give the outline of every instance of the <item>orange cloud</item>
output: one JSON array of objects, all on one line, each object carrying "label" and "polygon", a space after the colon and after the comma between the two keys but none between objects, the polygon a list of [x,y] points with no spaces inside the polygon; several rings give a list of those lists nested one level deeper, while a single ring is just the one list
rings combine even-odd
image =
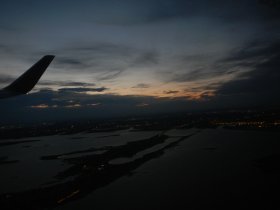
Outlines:
[{"label": "orange cloud", "polygon": [[78,108],[82,107],[81,104],[80,104],[76,103],[78,104],[74,104],[63,106],[66,108]]},{"label": "orange cloud", "polygon": [[44,109],[49,108],[49,105],[45,104],[38,104],[40,105],[35,105],[31,106],[31,108],[40,109]]}]

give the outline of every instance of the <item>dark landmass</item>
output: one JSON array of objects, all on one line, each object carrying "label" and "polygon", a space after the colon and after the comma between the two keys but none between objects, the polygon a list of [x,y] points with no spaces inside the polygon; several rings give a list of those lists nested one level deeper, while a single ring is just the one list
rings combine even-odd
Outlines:
[{"label": "dark landmass", "polygon": [[16,144],[20,144],[30,142],[34,142],[39,141],[41,140],[25,140],[21,141],[14,141],[4,142],[0,142],[0,147],[2,147]]},{"label": "dark landmass", "polygon": [[[110,132],[128,129],[137,131],[160,130],[164,131],[174,128],[190,128],[194,127],[199,128],[216,128],[221,126],[228,129],[258,130],[279,131],[280,129],[280,109],[276,108],[271,109],[253,109],[231,110],[219,111],[197,112],[160,115],[157,115],[149,117],[134,117],[97,121],[90,120],[84,121],[85,120],[69,122],[45,123],[33,125],[0,125],[0,139],[16,139],[30,137],[34,137],[54,135],[69,135],[84,132],[90,133],[103,132]],[[74,137],[73,138],[79,139],[83,137]]]},{"label": "dark landmass", "polygon": [[79,139],[84,139],[86,137],[73,137],[70,139],[81,140]]},{"label": "dark landmass", "polygon": [[[187,136],[183,136],[174,141],[167,142],[168,136],[163,134],[161,135],[157,135],[151,138],[130,142],[126,144],[118,146],[106,147],[106,151],[101,154],[86,155],[73,158],[65,158],[64,161],[72,166],[71,167],[57,174],[56,177],[59,180],[68,180],[62,183],[52,183],[52,185],[17,193],[5,194],[0,195],[0,202],[1,208],[9,210],[21,209],[40,210],[40,209],[53,208],[73,200],[79,199],[87,195],[97,189],[105,186],[125,175],[129,176],[133,174],[133,171],[145,163],[161,156],[169,149],[174,147],[186,139],[194,134]],[[151,152],[145,153],[140,157],[120,164],[112,164],[111,161],[117,158],[132,157],[141,152],[158,145],[162,145],[163,143],[167,143],[162,148],[158,148]],[[45,160],[49,160],[60,157],[62,154],[41,158]],[[70,180],[66,178],[72,177],[74,178]]]},{"label": "dark landmass", "polygon": [[91,152],[104,151],[108,148],[104,147],[106,148],[95,149],[97,148],[92,148],[85,150],[78,151],[67,153],[53,155],[43,156],[40,158],[43,160],[48,160],[61,159],[66,157],[66,156],[78,154],[88,153]]},{"label": "dark landmass", "polygon": [[114,134],[112,135],[100,136],[96,138],[102,138],[113,137],[120,136],[120,134]]},{"label": "dark landmass", "polygon": [[0,161],[0,165],[8,164],[12,164],[17,163],[20,161],[18,160],[9,160],[5,161]]},{"label": "dark landmass", "polygon": [[264,172],[268,174],[279,174],[280,172],[280,154],[275,154],[256,160],[255,161],[255,165],[259,168]]},{"label": "dark landmass", "polygon": [[18,160],[8,160],[7,161],[8,157],[0,157],[0,165],[9,164],[11,164],[19,162]]}]

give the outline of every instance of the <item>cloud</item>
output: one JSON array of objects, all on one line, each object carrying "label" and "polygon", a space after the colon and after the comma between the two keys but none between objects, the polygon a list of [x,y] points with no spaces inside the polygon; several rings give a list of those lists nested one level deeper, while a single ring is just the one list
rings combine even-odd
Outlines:
[{"label": "cloud", "polygon": [[[74,87],[86,87],[91,86],[89,87],[95,86],[95,83],[80,82],[74,81],[64,81],[46,80],[40,80],[38,83],[38,85],[43,86],[47,86],[51,88],[54,86],[67,87],[69,86]],[[2,85],[6,85],[12,82],[18,78],[16,77],[4,74],[0,74],[0,84]]]},{"label": "cloud", "polygon": [[165,94],[175,94],[180,92],[178,91],[171,90],[167,91],[164,91]]},{"label": "cloud", "polygon": [[193,54],[190,51],[189,53],[177,55],[177,56],[170,59],[166,66],[168,66],[167,70],[157,72],[158,77],[165,82],[181,83],[194,82],[198,82],[204,80],[215,78],[229,73],[230,70],[233,75],[236,70],[229,66],[228,62],[221,62],[224,55],[222,55],[210,52],[208,53],[201,53]]},{"label": "cloud", "polygon": [[103,73],[97,76],[96,79],[99,81],[112,80],[117,78],[121,75],[123,71],[121,70],[117,71]]},{"label": "cloud", "polygon": [[15,79],[14,78],[8,75],[4,74],[1,74],[0,72],[0,84],[6,84],[11,82]]},{"label": "cloud", "polygon": [[70,81],[66,82],[68,81],[64,82],[59,82],[58,84],[61,86],[95,86],[95,84],[93,83],[80,82]]},{"label": "cloud", "polygon": [[85,13],[89,12],[93,13],[86,15],[93,21],[103,24],[128,26],[133,25],[145,24],[166,21],[177,18],[192,18],[196,16],[199,16],[207,18],[221,18],[229,22],[237,20],[242,20],[250,18],[252,16],[261,15],[265,17],[268,15],[270,10],[276,9],[274,7],[262,8],[260,2],[251,0],[239,2],[235,1],[214,0],[210,1],[202,0],[191,1],[181,0],[144,0],[140,1],[134,0],[124,0],[116,4],[115,1],[108,0],[106,1],[95,5],[94,11],[84,8]]},{"label": "cloud", "polygon": [[95,86],[95,84],[93,83],[80,82],[74,81],[53,81],[47,80],[43,80],[38,84],[46,86],[54,86],[52,85],[61,86],[74,86],[79,87],[83,86],[81,87],[90,86]]},{"label": "cloud", "polygon": [[252,44],[246,46],[237,53],[236,53],[227,60],[238,62],[240,67],[244,66],[244,67],[248,66],[248,61],[253,70],[247,71],[241,74],[235,79],[224,84],[218,89],[216,93],[221,96],[226,97],[226,96],[231,97],[238,101],[242,102],[241,98],[246,98],[252,100],[251,103],[260,104],[276,104],[280,102],[280,100],[278,96],[280,91],[280,73],[279,69],[280,65],[280,39],[273,42],[267,41],[266,44],[262,42],[261,44],[252,45]]},{"label": "cloud", "polygon": [[75,108],[80,108],[83,106],[81,104],[77,103],[76,104],[72,104],[64,106],[64,108],[69,108],[74,109],[72,108],[77,109]]},{"label": "cloud", "polygon": [[209,84],[209,82],[201,84],[197,84],[197,86],[189,86],[189,87],[184,89],[185,92],[192,92],[190,93],[202,92],[207,91],[205,92],[213,91],[213,92],[220,88],[220,87],[227,82],[224,81],[221,81],[217,82],[210,82]]},{"label": "cloud", "polygon": [[[243,46],[249,40],[271,38],[279,35],[279,9],[250,0],[246,1],[202,0],[122,0],[86,1],[62,0],[52,4],[46,1],[38,1],[30,7],[23,2],[18,2],[16,7],[10,2],[3,4],[0,16],[0,27],[2,38],[0,46],[0,54],[3,58],[0,68],[16,75],[16,69],[44,54],[49,51],[57,56],[38,85],[50,88],[60,88],[60,91],[45,90],[1,102],[1,119],[8,120],[8,113],[15,121],[17,115],[22,116],[26,113],[26,121],[30,118],[27,113],[31,112],[30,116],[53,110],[59,119],[66,119],[70,112],[73,116],[115,116],[119,114],[133,114],[137,105],[143,103],[150,104],[144,109],[151,113],[165,110],[185,110],[202,107],[202,103],[196,104],[185,99],[162,100],[151,97],[131,97],[108,95],[106,90],[98,86],[113,87],[116,92],[128,85],[138,89],[129,89],[138,93],[143,88],[150,88],[148,92],[175,94],[177,90],[191,98],[194,93],[207,98],[213,90],[217,95],[211,99],[217,106],[239,104],[254,97],[264,101],[265,97],[274,100],[278,89],[276,68],[279,51],[277,42],[256,41]],[[11,82],[13,78],[5,74],[0,80],[2,84]],[[100,111],[90,113],[90,107],[86,104],[98,104],[102,105],[94,107]],[[70,107],[64,107],[75,104],[81,105],[73,114]],[[43,109],[29,108],[46,104],[49,108]],[[7,26],[18,27],[18,31],[6,30]],[[85,94],[89,91],[98,92],[103,96]],[[53,82],[44,78],[54,78]],[[161,86],[165,89],[158,90]]]},{"label": "cloud", "polygon": [[253,93],[268,92],[268,91],[273,92],[278,88],[278,66],[277,59],[279,58],[280,52],[280,41],[276,39],[270,40],[258,40],[252,41],[234,50],[224,58],[213,61],[215,62],[210,62],[207,67],[203,67],[187,72],[169,72],[165,74],[168,82],[184,83],[189,82],[193,84],[184,90],[187,92],[201,92],[206,91],[215,92],[219,94],[227,94],[237,92],[244,94],[249,92]]},{"label": "cloud", "polygon": [[171,73],[170,76],[169,82],[175,82],[179,83],[186,82],[192,82],[200,80],[209,78],[213,76],[213,72],[210,71],[206,69],[198,69],[190,72],[184,73]]},{"label": "cloud", "polygon": [[18,48],[12,44],[10,44],[0,43],[0,55],[5,58],[8,55],[14,54],[13,55],[20,53],[18,52],[21,52],[21,50],[19,46]]},{"label": "cloud", "polygon": [[73,44],[73,47],[68,47],[62,48],[57,50],[58,55],[54,61],[53,66],[58,71],[64,72],[67,71],[83,73],[97,73],[96,80],[111,80],[121,76],[122,72],[133,67],[140,67],[154,65],[158,63],[159,56],[157,52],[146,49],[142,49],[135,47],[131,46],[127,46],[124,44],[115,44],[107,42],[96,42],[89,44],[79,43]]},{"label": "cloud", "polygon": [[148,51],[150,52],[144,52],[138,55],[134,61],[133,61],[131,65],[134,66],[143,66],[145,67],[158,64],[159,62],[159,54],[157,52],[153,51]]},{"label": "cloud", "polygon": [[105,92],[103,91],[108,90],[108,88],[102,87],[98,88],[61,88],[57,90],[60,92],[74,92],[78,93],[89,92]]},{"label": "cloud", "polygon": [[[23,2],[17,2],[17,7],[15,8],[14,4],[9,2],[5,3],[0,17],[4,17],[11,12],[14,14],[12,20],[19,21],[22,16],[18,16],[15,14],[24,14],[24,20],[28,19],[30,22],[34,14],[34,10],[36,10],[36,14],[40,14],[40,17],[45,17],[48,13],[48,11],[52,11],[53,18],[50,17],[48,21],[54,22],[58,22],[62,21],[60,16],[62,10],[64,18],[72,20],[79,19],[84,22],[89,21],[95,23],[109,25],[116,25],[127,26],[160,22],[176,18],[190,18],[197,15],[216,18],[223,17],[231,20],[235,18],[243,19],[252,15],[262,14],[260,10],[259,5],[263,6],[263,4],[259,4],[257,0],[251,0],[239,2],[235,1],[214,0],[210,1],[202,0],[189,1],[183,0],[144,0],[140,1],[136,0],[123,0],[116,2],[115,0],[93,1],[84,0],[83,3],[71,0],[62,0],[55,4],[44,2],[32,3],[32,10]],[[275,9],[275,5],[271,7],[267,9]],[[266,2],[272,2],[267,0]]]},{"label": "cloud", "polygon": [[[184,98],[173,100],[168,99],[144,96],[123,96],[108,94],[89,95],[84,92],[64,91],[43,90],[25,95],[16,97],[1,101],[0,107],[1,115],[1,122],[4,123],[13,122],[11,123],[30,122],[59,121],[81,119],[95,119],[132,116],[145,115],[170,112],[175,112],[187,110],[191,107],[195,107],[192,101],[188,101]],[[145,109],[141,109],[141,107],[145,107]]]},{"label": "cloud", "polygon": [[31,108],[40,109],[44,109],[49,108],[49,105],[45,104],[40,104],[38,105],[34,105],[30,106]]},{"label": "cloud", "polygon": [[58,57],[60,58],[56,59],[55,64],[57,66],[65,68],[69,68],[70,66],[70,68],[81,69],[85,69],[90,67],[90,64],[89,63],[84,61],[84,60],[78,58],[64,57]]},{"label": "cloud", "polygon": [[239,49],[235,50],[232,54],[223,60],[221,62],[238,64],[242,66],[249,66],[247,65],[254,67],[264,60],[269,58],[275,55],[279,54],[279,47],[280,41],[276,39],[272,41],[260,40],[253,41],[243,46]]},{"label": "cloud", "polygon": [[131,88],[137,88],[142,89],[151,87],[151,85],[149,84],[144,83],[140,83],[136,85]]}]

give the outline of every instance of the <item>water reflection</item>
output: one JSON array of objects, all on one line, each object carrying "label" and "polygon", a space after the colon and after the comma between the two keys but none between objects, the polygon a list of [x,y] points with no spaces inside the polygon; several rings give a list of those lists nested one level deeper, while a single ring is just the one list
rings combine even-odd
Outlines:
[{"label": "water reflection", "polygon": [[[56,176],[61,182],[47,186],[18,193],[0,195],[0,200],[1,206],[5,209],[37,209],[53,208],[57,206],[83,197],[97,189],[107,185],[123,176],[132,174],[134,170],[150,160],[157,158],[164,154],[165,151],[177,145],[181,142],[194,134],[178,137],[171,141],[168,135],[162,133],[149,138],[131,142],[127,142],[125,145],[111,146],[107,146],[97,149],[93,148],[85,150],[68,153],[46,156],[42,157],[43,160],[63,159],[63,161],[71,165],[70,167],[63,171],[59,172]],[[130,158],[132,160],[117,164],[112,164],[114,160],[120,158]],[[74,158],[73,155],[79,155]],[[142,154],[140,157],[138,153]],[[148,150],[152,148],[154,150]],[[137,156],[137,158],[131,158]]]}]

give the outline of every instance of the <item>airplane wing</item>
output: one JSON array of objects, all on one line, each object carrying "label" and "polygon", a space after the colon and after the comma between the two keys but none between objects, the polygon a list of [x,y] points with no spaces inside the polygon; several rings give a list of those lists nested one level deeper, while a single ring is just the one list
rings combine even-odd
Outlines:
[{"label": "airplane wing", "polygon": [[47,55],[43,57],[29,69],[17,79],[9,85],[1,90],[0,91],[0,98],[4,98],[11,97],[28,93],[37,83],[47,68],[54,58],[56,56],[51,55]]}]

